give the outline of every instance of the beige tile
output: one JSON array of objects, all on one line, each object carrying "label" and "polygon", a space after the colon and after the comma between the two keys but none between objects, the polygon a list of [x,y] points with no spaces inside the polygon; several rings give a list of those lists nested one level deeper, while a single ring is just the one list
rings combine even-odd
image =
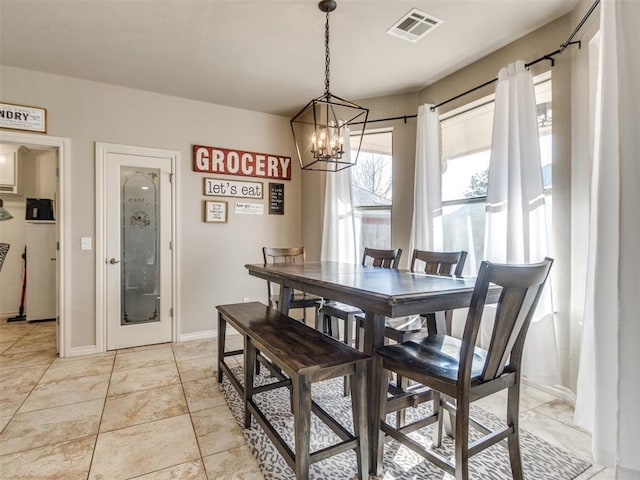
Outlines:
[{"label": "beige tile", "polygon": [[74,480],[86,477],[89,471],[96,436],[90,436],[80,439],[46,446],[28,450],[0,457],[0,470],[4,478],[15,480],[29,480],[36,479],[43,480],[47,479],[54,480]]},{"label": "beige tile", "polygon": [[173,348],[177,362],[195,358],[209,356],[217,354],[217,339],[211,338],[212,339],[199,340],[173,344]]},{"label": "beige tile", "polygon": [[114,372],[111,377],[111,383],[109,389],[108,395],[112,396],[160,387],[180,383],[178,372],[175,363],[168,363],[157,366]]},{"label": "beige tile", "polygon": [[39,383],[47,383],[74,379],[89,376],[97,376],[111,373],[115,357],[113,354],[105,355],[100,354],[94,357],[88,357],[64,359],[58,359],[51,365]]},{"label": "beige tile", "polygon": [[534,409],[535,412],[548,416],[565,424],[574,428],[581,428],[576,426],[573,420],[574,416],[574,408],[571,404],[559,399],[557,399],[550,402],[548,402]]},{"label": "beige tile", "polygon": [[556,397],[538,388],[533,384],[522,382],[521,384],[520,399],[520,411],[523,412],[537,407],[557,399]]},{"label": "beige tile", "polygon": [[207,480],[206,472],[203,464],[201,460],[198,460],[185,463],[164,469],[151,473],[134,478],[137,480]]},{"label": "beige tile", "polygon": [[27,385],[25,386],[19,386],[6,388],[2,388],[2,393],[0,396],[0,415],[12,415],[16,412],[33,389],[33,386]]},{"label": "beige tile", "polygon": [[24,352],[9,354],[4,354],[0,356],[0,368],[5,368],[22,367],[34,365],[47,365],[53,362],[57,357],[56,353],[55,349],[44,350],[33,352]]},{"label": "beige tile", "polygon": [[588,480],[594,478],[598,473],[603,471],[605,467],[598,465],[591,465],[588,469],[574,479],[572,480]]},{"label": "beige tile", "polygon": [[217,369],[217,356],[206,356],[182,361],[178,362],[178,367],[182,382],[188,382],[213,377],[215,376]]},{"label": "beige tile", "polygon": [[124,353],[118,352],[115,360],[114,371],[118,371],[155,366],[174,362],[173,352],[170,346],[163,346],[162,347],[145,350],[128,352]]},{"label": "beige tile", "polygon": [[538,413],[534,409],[520,414],[520,427],[525,430],[538,436],[576,456],[588,462],[592,462],[591,447],[591,436],[583,431],[569,426],[554,419]]},{"label": "beige tile", "polygon": [[241,429],[237,424],[229,410],[226,406],[219,407],[202,410],[192,413],[191,416],[202,455],[208,455],[240,446],[245,445],[245,440]]},{"label": "beige tile", "polygon": [[105,479],[110,480],[125,479],[157,471],[172,466],[199,459],[200,455],[189,415],[178,416],[99,434],[89,477],[91,479]]},{"label": "beige tile", "polygon": [[0,433],[1,433],[5,426],[6,426],[13,416],[14,415],[3,415],[5,416],[0,416]]},{"label": "beige tile", "polygon": [[493,414],[501,419],[506,419],[506,412],[507,398],[505,393],[501,391],[494,394],[488,396],[473,403],[474,406],[477,406],[488,412]]},{"label": "beige tile", "polygon": [[39,383],[28,397],[20,408],[20,412],[27,412],[57,406],[65,405],[92,400],[105,398],[109,384],[110,374],[89,376],[67,380],[62,380],[55,382],[43,383]]},{"label": "beige tile", "polygon": [[222,405],[226,405],[225,399],[215,378],[212,377],[190,382],[183,383],[185,393],[189,409],[192,412],[208,408],[215,407]]},{"label": "beige tile", "polygon": [[15,342],[16,341],[11,340],[1,339],[0,342],[0,354],[1,354],[7,351]]},{"label": "beige tile", "polygon": [[0,435],[0,455],[17,452],[28,449],[62,442],[97,434],[104,400],[94,400],[80,403],[30,412],[16,414]]},{"label": "beige tile", "polygon": [[169,348],[173,347],[171,343],[158,343],[160,344],[142,345],[144,346],[133,347],[122,349],[117,350],[117,353],[127,353],[138,352],[157,349]]},{"label": "beige tile", "polygon": [[100,430],[102,432],[135,425],[174,416],[182,415],[188,412],[183,390],[181,385],[173,385],[111,397],[108,397],[104,410]]},{"label": "beige tile", "polygon": [[591,476],[591,480],[613,480],[616,478],[615,474],[615,470],[612,468],[605,468],[599,472],[592,477]]},{"label": "beige tile", "polygon": [[9,389],[15,387],[34,387],[48,367],[47,365],[40,365],[38,366],[33,366],[9,368],[0,370],[0,391],[6,392]]},{"label": "beige tile", "polygon": [[203,457],[205,466],[209,480],[263,480],[263,476],[255,460],[247,446],[240,447]]}]

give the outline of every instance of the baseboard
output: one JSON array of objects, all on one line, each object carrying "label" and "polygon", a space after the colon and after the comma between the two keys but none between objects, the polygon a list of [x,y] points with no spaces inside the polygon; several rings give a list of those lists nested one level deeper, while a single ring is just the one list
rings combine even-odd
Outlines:
[{"label": "baseboard", "polygon": [[95,344],[91,346],[75,347],[68,348],[65,357],[72,357],[76,356],[89,355],[98,353],[102,353]]},{"label": "baseboard", "polygon": [[[179,342],[184,342],[188,341],[208,339],[217,337],[217,330],[210,330],[204,331],[191,333],[181,334],[179,338]],[[227,327],[227,335],[241,335],[237,331],[230,327]]]},{"label": "baseboard", "polygon": [[534,383],[527,380],[528,379],[522,378],[522,383],[539,390],[551,394],[557,398],[565,401],[571,405],[575,407],[576,398],[576,394],[571,390],[567,387],[559,385],[552,386],[548,386]]},{"label": "baseboard", "polygon": [[180,334],[178,342],[184,342],[189,341],[206,339],[215,338],[217,335],[217,330],[207,330],[209,331],[204,331],[189,333]]}]

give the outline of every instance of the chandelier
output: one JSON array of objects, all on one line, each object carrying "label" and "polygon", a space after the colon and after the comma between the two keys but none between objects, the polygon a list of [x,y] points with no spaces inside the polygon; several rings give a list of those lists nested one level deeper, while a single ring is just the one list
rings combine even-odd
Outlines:
[{"label": "chandelier", "polygon": [[[329,14],[336,9],[337,3],[333,0],[321,0],[317,7],[326,14],[325,28],[325,91],[323,95],[312,100],[296,115],[290,121],[299,160],[302,170],[337,171],[356,165],[366,125],[369,110],[350,101],[341,98],[330,93],[330,59],[329,36]],[[358,133],[350,134],[350,127],[355,124],[362,126]]]}]

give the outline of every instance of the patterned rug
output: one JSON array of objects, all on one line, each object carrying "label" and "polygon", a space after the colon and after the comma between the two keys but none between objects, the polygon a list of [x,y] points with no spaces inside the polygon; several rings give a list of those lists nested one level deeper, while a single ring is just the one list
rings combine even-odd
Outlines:
[{"label": "patterned rug", "polygon": [[[520,429],[521,450],[526,480],[571,480],[587,469],[590,465],[534,435]],[[388,441],[385,446],[383,480],[448,480],[453,478],[395,441]],[[266,480],[295,480],[295,476],[266,434],[254,419],[251,428],[244,430],[244,434]],[[293,417],[291,413],[288,389],[280,388],[256,395],[254,399],[260,408],[293,450]],[[507,450],[498,443],[470,459],[470,478],[481,480],[512,480]],[[352,432],[350,397],[342,396],[342,378],[312,384],[312,396],[315,401]],[[356,478],[356,457],[352,450],[311,465],[310,479],[350,480]],[[336,443],[340,439],[323,423],[312,414],[311,451]],[[242,402],[225,375],[222,384],[222,389],[233,415],[238,423],[242,425]],[[472,405],[472,416],[488,427],[494,428],[502,424],[498,417]],[[431,439],[431,426],[410,434],[413,438],[429,448]],[[444,435],[442,445],[437,451],[449,458],[453,456],[453,441]],[[429,411],[430,402],[415,409],[407,409],[407,421],[416,415],[423,416]],[[256,382],[257,386],[274,380],[260,374]],[[241,367],[233,371],[239,379],[243,379]],[[393,425],[395,420],[390,416],[388,422]]]}]

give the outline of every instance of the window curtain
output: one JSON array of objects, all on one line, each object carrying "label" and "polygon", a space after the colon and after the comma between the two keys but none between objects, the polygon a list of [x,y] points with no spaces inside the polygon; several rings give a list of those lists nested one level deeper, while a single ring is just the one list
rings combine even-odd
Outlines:
[{"label": "window curtain", "polygon": [[438,110],[431,111],[432,104],[424,104],[419,107],[417,118],[417,133],[415,167],[413,215],[408,261],[410,266],[413,249],[441,251],[443,247],[441,188],[440,130]]},{"label": "window curtain", "polygon": [[640,16],[640,3],[635,0],[605,0],[601,3],[599,67],[596,94],[594,154],[591,189],[591,203],[583,338],[578,379],[575,419],[577,424],[592,431],[593,452],[596,463],[615,467],[615,478],[619,480],[640,480],[640,410],[637,405],[640,394],[640,364],[638,302],[640,279],[640,217],[638,213],[640,174],[638,125],[640,121],[639,104],[640,66],[637,50],[640,40],[637,20]]},{"label": "window curtain", "polygon": [[[500,70],[496,89],[495,108],[487,196],[485,232],[485,259],[500,263],[530,263],[540,261],[549,254],[540,158],[539,138],[533,77],[525,67],[523,61],[518,61]],[[528,332],[523,357],[523,373],[530,381],[542,384],[553,385],[560,383],[559,366],[556,343],[556,336],[549,281],[541,298]],[[488,343],[491,322],[484,321],[480,336],[483,343]]]},{"label": "window curtain", "polygon": [[[324,206],[321,254],[321,261],[335,261],[351,263],[356,263],[355,244],[355,235],[351,179],[351,167],[335,172],[327,172],[326,176]],[[351,156],[349,128],[344,133],[344,156]]]}]

